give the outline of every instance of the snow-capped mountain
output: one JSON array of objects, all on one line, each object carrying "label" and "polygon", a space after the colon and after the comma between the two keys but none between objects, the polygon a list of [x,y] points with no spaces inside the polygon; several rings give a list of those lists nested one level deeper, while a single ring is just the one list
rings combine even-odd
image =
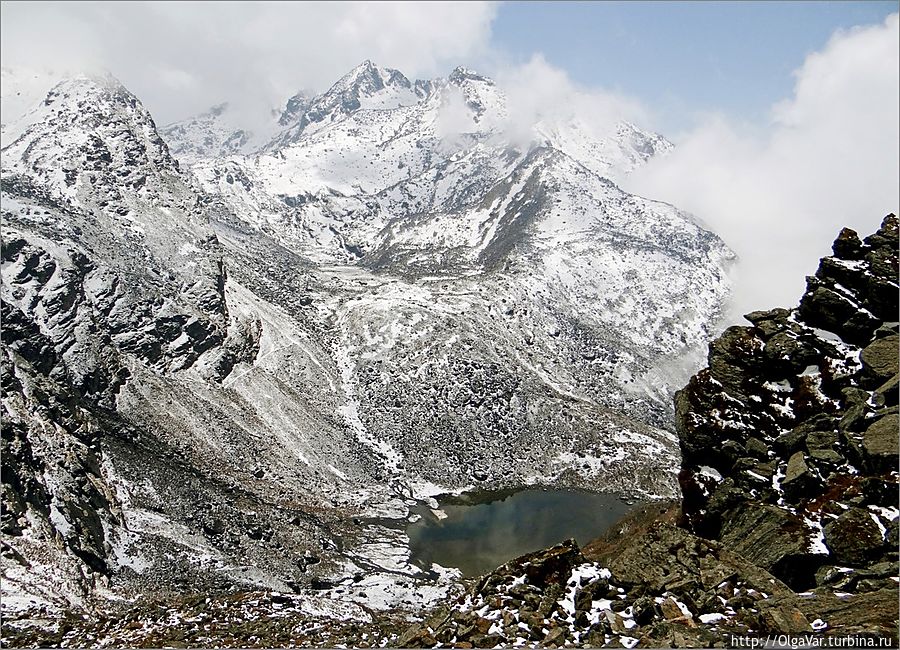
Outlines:
[{"label": "snow-capped mountain", "polygon": [[299,591],[341,580],[344,600],[385,608],[417,594],[427,600],[447,591],[447,573],[412,566],[402,524],[412,504],[446,491],[543,483],[645,495],[674,493],[678,451],[671,423],[670,391],[679,383],[678,358],[702,346],[728,289],[724,269],[731,254],[721,241],[674,207],[624,193],[611,179],[672,145],[629,124],[614,125],[607,139],[593,138],[576,124],[541,124],[527,146],[509,139],[507,99],[496,83],[461,68],[445,79],[411,82],[399,72],[365,62],[318,96],[297,95],[276,115],[270,135],[237,136],[226,106],[159,131],[142,103],[113,78],[80,76],[64,80],[7,129],[16,136],[2,148],[4,453],[19,460],[3,479],[3,541],[24,561],[4,561],[4,604],[87,605],[97,594],[203,585],[211,590],[251,584]]}]

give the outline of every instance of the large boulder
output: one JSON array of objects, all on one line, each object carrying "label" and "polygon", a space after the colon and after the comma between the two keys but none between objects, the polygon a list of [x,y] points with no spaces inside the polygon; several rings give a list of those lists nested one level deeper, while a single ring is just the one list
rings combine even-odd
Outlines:
[{"label": "large boulder", "polygon": [[862,350],[860,357],[866,376],[866,381],[874,387],[882,384],[898,373],[898,346],[900,346],[900,338],[896,334],[887,337],[876,339]]},{"label": "large boulder", "polygon": [[801,517],[775,505],[747,502],[724,515],[720,539],[724,547],[777,576],[789,585],[804,588],[814,583],[814,572],[822,560],[809,552],[810,532]]},{"label": "large boulder", "polygon": [[760,367],[764,362],[763,350],[765,344],[752,328],[739,326],[732,326],[725,330],[720,337],[711,343],[708,360],[712,377],[736,397],[742,397],[746,389],[744,383],[747,376],[755,369]]},{"label": "large boulder", "polygon": [[827,523],[824,528],[824,540],[835,561],[848,566],[855,567],[864,566],[867,562],[878,558],[885,547],[885,532],[876,515],[862,508],[850,508],[836,519]]},{"label": "large boulder", "polygon": [[477,586],[476,591],[483,591],[490,580],[511,576],[518,577],[525,575],[529,584],[545,588],[552,584],[563,585],[568,578],[573,568],[580,563],[584,562],[584,558],[575,540],[567,539],[560,544],[518,557],[503,565],[494,572],[485,576]]},{"label": "large boulder", "polygon": [[898,445],[900,445],[900,436],[898,436],[898,428],[900,428],[900,419],[896,413],[892,413],[875,420],[866,430],[863,436],[862,446],[867,461],[873,471],[878,472],[897,470],[898,452]]},{"label": "large boulder", "polygon": [[805,462],[805,455],[803,451],[798,451],[789,458],[786,469],[785,476],[781,483],[786,498],[791,501],[796,501],[799,497],[810,494],[819,486],[820,482],[817,477]]}]

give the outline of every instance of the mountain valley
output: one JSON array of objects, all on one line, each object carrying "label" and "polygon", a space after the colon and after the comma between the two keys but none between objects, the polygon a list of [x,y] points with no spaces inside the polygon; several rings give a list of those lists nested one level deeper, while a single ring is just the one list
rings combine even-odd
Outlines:
[{"label": "mountain valley", "polygon": [[[214,594],[263,590],[298,594],[307,609],[363,620],[370,610],[428,606],[459,587],[455,569],[412,565],[404,526],[414,506],[436,507],[438,494],[532,486],[588,489],[642,500],[677,496],[679,456],[671,395],[691,373],[728,296],[727,268],[733,256],[722,241],[675,207],[626,193],[612,180],[673,146],[660,136],[621,122],[598,136],[583,123],[539,123],[527,144],[510,137],[507,98],[493,81],[461,67],[444,79],[410,82],[400,72],[363,62],[323,94],[293,96],[263,134],[232,127],[226,104],[192,120],[159,129],[139,100],[112,77],[75,75],[60,81],[15,121],[4,108],[2,189],[3,231],[3,614],[24,620],[198,591]],[[5,80],[28,77],[5,70]]]}]

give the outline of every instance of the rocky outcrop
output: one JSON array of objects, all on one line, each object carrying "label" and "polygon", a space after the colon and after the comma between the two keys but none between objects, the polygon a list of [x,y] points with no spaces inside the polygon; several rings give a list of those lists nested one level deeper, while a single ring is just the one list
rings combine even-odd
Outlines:
[{"label": "rocky outcrop", "polygon": [[[896,588],[897,563],[898,369],[898,219],[890,214],[877,232],[861,241],[854,231],[843,229],[833,246],[833,256],[823,258],[796,310],[775,309],[747,314],[751,326],[732,326],[710,345],[709,363],[676,397],[677,424],[683,456],[681,478],[685,527],[757,563],[798,590],[840,582],[840,591],[851,592]],[[891,571],[871,571],[874,565]]]},{"label": "rocky outcrop", "polygon": [[[461,599],[431,613],[422,624],[412,625],[396,642],[401,647],[447,646],[469,648],[525,645],[603,647],[726,647],[735,635],[778,634],[803,634],[823,629],[822,621],[811,615],[802,598],[774,576],[715,541],[702,539],[669,523],[657,522],[635,534],[624,531],[600,549],[592,544],[583,554],[571,539],[552,548],[522,556],[479,579]],[[880,601],[883,617],[886,604],[884,597]]]}]

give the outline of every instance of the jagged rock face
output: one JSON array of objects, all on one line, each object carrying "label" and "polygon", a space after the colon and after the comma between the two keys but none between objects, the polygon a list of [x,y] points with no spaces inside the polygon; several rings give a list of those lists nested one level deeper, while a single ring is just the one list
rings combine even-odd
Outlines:
[{"label": "jagged rock face", "polygon": [[681,478],[687,527],[708,537],[714,538],[798,588],[829,583],[843,591],[868,591],[891,584],[868,573],[871,566],[887,563],[893,576],[897,574],[898,516],[898,392],[898,219],[889,214],[877,232],[861,241],[854,231],[843,229],[833,246],[834,256],[823,258],[815,275],[808,278],[807,289],[796,310],[776,309],[746,315],[752,327],[733,326],[710,345],[709,367],[698,373],[676,397],[677,424],[683,459]]},{"label": "jagged rock face", "polygon": [[221,251],[193,182],[180,169],[157,134],[152,119],[135,98],[111,78],[82,77],[59,83],[29,117],[30,124],[3,152],[2,338],[3,368],[3,457],[19,461],[4,468],[2,497],[4,545],[4,596],[14,600],[24,593],[43,606],[87,605],[113,574],[142,572],[145,556],[126,507],[132,498],[119,480],[126,458],[140,457],[126,472],[130,481],[152,483],[152,476],[165,476],[155,487],[174,486],[187,477],[166,448],[166,432],[151,427],[122,403],[135,374],[147,372],[160,375],[193,371],[210,381],[223,378],[238,359],[247,337],[228,331],[230,319],[224,291],[226,276]]}]

